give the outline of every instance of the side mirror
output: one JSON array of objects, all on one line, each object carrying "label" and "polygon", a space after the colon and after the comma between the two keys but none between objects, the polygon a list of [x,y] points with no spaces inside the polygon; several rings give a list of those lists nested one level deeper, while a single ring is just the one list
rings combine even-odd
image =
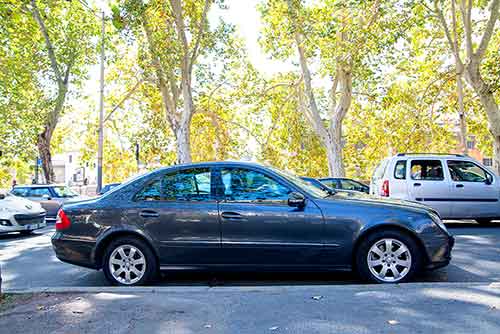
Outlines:
[{"label": "side mirror", "polygon": [[298,192],[291,192],[288,197],[288,205],[292,207],[294,207],[303,208],[305,205],[305,200],[306,202],[305,196]]},{"label": "side mirror", "polygon": [[486,180],[483,182],[487,185],[489,185],[493,183],[493,177],[489,174],[486,175]]},{"label": "side mirror", "polygon": [[52,198],[48,195],[46,194],[42,196],[42,199],[46,200],[50,200]]},{"label": "side mirror", "polygon": [[5,199],[6,195],[2,193],[0,193],[0,199]]}]

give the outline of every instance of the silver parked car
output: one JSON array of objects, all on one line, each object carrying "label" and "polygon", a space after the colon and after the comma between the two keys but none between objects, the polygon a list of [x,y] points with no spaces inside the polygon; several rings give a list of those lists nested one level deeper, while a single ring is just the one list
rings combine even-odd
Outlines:
[{"label": "silver parked car", "polygon": [[31,233],[35,230],[42,228],[46,226],[45,217],[46,212],[39,203],[36,203],[23,198],[18,197],[0,190],[0,233],[15,232],[19,232],[26,235]]},{"label": "silver parked car", "polygon": [[500,219],[500,180],[494,172],[470,157],[458,154],[416,154],[400,153],[395,156],[382,160],[375,170],[373,174],[370,186],[370,194],[385,197],[414,201],[425,204],[435,209],[443,219],[474,219],[480,223],[489,223],[495,219]]},{"label": "silver parked car", "polygon": [[23,185],[15,186],[11,191],[12,194],[16,196],[25,198],[40,203],[47,212],[47,219],[55,220],[59,209],[63,203],[70,201],[78,201],[76,200],[86,199],[64,185],[44,184],[46,185]]}]

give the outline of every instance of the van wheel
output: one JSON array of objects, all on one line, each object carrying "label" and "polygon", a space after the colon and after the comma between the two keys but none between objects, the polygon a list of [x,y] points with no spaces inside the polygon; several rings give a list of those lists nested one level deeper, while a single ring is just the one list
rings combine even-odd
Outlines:
[{"label": "van wheel", "polygon": [[493,223],[491,219],[479,218],[480,219],[475,219],[477,223],[479,223],[481,225],[489,225]]},{"label": "van wheel", "polygon": [[356,266],[359,274],[363,280],[376,283],[399,283],[409,281],[422,266],[422,256],[419,247],[413,239],[404,233],[396,231],[379,231],[368,236],[359,246],[356,255]]},{"label": "van wheel", "polygon": [[110,283],[114,285],[134,286],[146,284],[154,280],[157,274],[158,268],[154,254],[150,247],[143,241],[133,237],[121,237],[111,242],[106,249],[103,264],[103,269],[105,276]]}]

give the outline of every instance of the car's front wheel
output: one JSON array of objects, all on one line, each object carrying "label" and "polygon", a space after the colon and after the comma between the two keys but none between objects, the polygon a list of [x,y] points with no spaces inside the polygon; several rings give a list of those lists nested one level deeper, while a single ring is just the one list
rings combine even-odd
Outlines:
[{"label": "car's front wheel", "polygon": [[397,231],[380,231],[370,235],[360,243],[356,255],[356,266],[362,279],[377,283],[398,283],[410,280],[421,267],[422,259],[420,249],[413,239],[404,233]]},{"label": "car's front wheel", "polygon": [[106,249],[103,264],[103,270],[106,277],[111,284],[128,286],[143,285],[151,281],[155,278],[157,271],[157,266],[156,259],[150,247],[141,240],[131,237],[122,237],[111,242]]}]

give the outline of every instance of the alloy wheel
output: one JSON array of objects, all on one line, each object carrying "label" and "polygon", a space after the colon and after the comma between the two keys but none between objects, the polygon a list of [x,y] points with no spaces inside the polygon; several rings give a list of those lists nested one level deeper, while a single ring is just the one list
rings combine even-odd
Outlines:
[{"label": "alloy wheel", "polygon": [[367,262],[370,272],[379,280],[385,282],[397,282],[403,279],[407,275],[411,268],[412,264],[411,254],[407,246],[402,242],[398,240],[390,238],[384,238],[374,243],[370,249],[367,256]]},{"label": "alloy wheel", "polygon": [[146,271],[146,259],[143,253],[136,247],[131,245],[125,244],[126,245],[121,245],[114,249],[109,258],[109,270],[114,279],[119,282],[126,285],[133,285],[142,279]]}]

